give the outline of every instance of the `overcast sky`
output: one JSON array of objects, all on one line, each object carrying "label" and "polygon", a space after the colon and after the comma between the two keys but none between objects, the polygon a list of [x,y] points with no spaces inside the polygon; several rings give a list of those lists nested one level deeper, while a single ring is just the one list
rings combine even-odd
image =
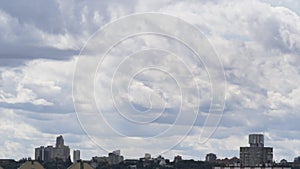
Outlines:
[{"label": "overcast sky", "polygon": [[[229,1],[224,0],[182,1],[160,0],[154,1],[84,1],[80,0],[66,1],[60,0],[52,1],[22,0],[17,2],[7,1],[0,1],[0,113],[0,158],[11,158],[34,157],[34,148],[43,145],[54,145],[56,136],[63,135],[66,143],[72,149],[80,149],[83,159],[89,159],[93,156],[107,155],[107,151],[120,149],[125,158],[141,157],[145,153],[160,154],[171,159],[178,154],[187,159],[191,158],[204,160],[205,154],[213,152],[220,158],[239,156],[239,146],[248,146],[248,133],[263,133],[265,137],[265,145],[274,147],[274,159],[278,161],[283,158],[291,161],[295,157],[300,155],[300,85],[300,2],[296,0]],[[163,13],[172,18],[179,18],[172,24],[172,19],[154,16],[150,19],[141,17],[141,25],[137,24],[140,30],[166,30],[176,38],[154,34],[142,34],[124,39],[116,45],[112,43],[124,32],[130,33],[137,22],[126,15],[146,12]],[[208,38],[194,47],[209,53],[208,57],[203,55],[196,59],[189,45],[185,46],[178,39],[194,44],[198,37]],[[216,97],[222,108],[222,97],[225,104],[223,111],[210,121],[210,109]],[[101,58],[105,45],[112,48],[106,56]],[[186,31],[195,27],[199,32]],[[111,26],[104,26],[112,22]]]}]

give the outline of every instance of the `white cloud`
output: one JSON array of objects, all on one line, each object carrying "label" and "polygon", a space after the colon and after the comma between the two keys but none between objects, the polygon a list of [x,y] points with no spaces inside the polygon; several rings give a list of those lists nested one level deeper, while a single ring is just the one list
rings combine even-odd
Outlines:
[{"label": "white cloud", "polygon": [[[13,108],[13,104],[24,103],[28,103],[39,106],[46,106],[55,107],[60,106],[64,110],[73,111],[72,104],[71,88],[73,71],[75,60],[65,61],[63,62],[47,60],[37,60],[30,62],[25,66],[10,68],[2,69],[1,77],[2,81],[1,93],[0,102],[10,104]],[[24,109],[26,109],[26,105],[24,105]]]},{"label": "white cloud", "polygon": [[[4,156],[8,156],[17,149],[28,146],[25,150],[12,157],[19,158],[31,153],[33,147],[42,145],[50,139],[51,145],[56,134],[65,133],[71,144],[93,154],[106,152],[94,150],[95,146],[83,136],[76,119],[72,99],[72,77],[77,54],[90,35],[105,24],[122,16],[136,12],[158,11],[177,16],[191,23],[206,35],[221,59],[224,66],[227,80],[227,98],[224,116],[215,134],[204,145],[200,145],[195,141],[204,123],[211,99],[209,78],[202,65],[194,62],[180,45],[170,39],[154,36],[146,36],[126,40],[113,50],[103,64],[104,71],[99,73],[97,79],[96,100],[107,113],[108,118],[116,112],[112,107],[110,86],[113,72],[125,55],[151,47],[164,47],[171,51],[177,52],[189,66],[182,66],[180,60],[176,60],[170,55],[162,59],[147,56],[127,60],[114,80],[116,98],[121,101],[120,107],[122,111],[131,109],[130,100],[134,107],[143,109],[154,108],[153,116],[161,108],[167,108],[167,114],[153,124],[152,128],[134,128],[126,123],[120,122],[120,118],[112,116],[110,120],[119,129],[126,133],[148,136],[167,127],[175,121],[171,113],[176,114],[181,96],[175,84],[163,74],[155,72],[141,74],[134,79],[130,87],[121,85],[132,77],[131,73],[142,68],[146,65],[165,67],[179,80],[182,91],[187,96],[183,99],[184,111],[189,112],[198,106],[197,102],[200,97],[200,115],[193,133],[171,152],[181,153],[185,156],[198,159],[201,153],[212,151],[221,157],[230,156],[238,156],[238,147],[247,144],[246,135],[250,132],[264,132],[270,139],[268,145],[274,145],[276,159],[285,158],[289,160],[300,153],[294,149],[299,145],[297,136],[300,89],[298,85],[300,81],[299,55],[300,49],[300,19],[296,0],[277,3],[268,1],[203,1],[199,2],[175,1],[166,0],[146,2],[138,1],[111,2],[107,1],[96,2],[60,1],[39,5],[43,9],[39,10],[23,2],[23,8],[4,3],[0,9],[0,59],[1,63],[0,90],[1,113],[5,115],[1,119],[1,128],[7,129],[0,134],[3,145],[0,149]],[[111,149],[121,148],[125,155],[135,156],[136,151],[141,152],[158,151],[170,143],[172,139],[159,143],[158,139],[153,139],[151,143],[144,143],[138,148],[131,148],[140,143],[138,139],[134,141],[124,138],[116,137],[105,129],[91,125],[92,128],[100,140],[104,137],[110,138],[102,142]],[[86,113],[94,113],[93,97],[87,93],[79,100]],[[183,136],[181,130],[185,129],[188,119],[194,118],[190,113],[177,128],[168,135],[175,140]],[[197,76],[194,80],[200,84],[200,96],[196,94],[190,76],[184,76],[191,73]],[[82,90],[87,91],[93,89],[93,85],[87,82]],[[88,65],[95,64],[93,59],[83,67],[87,72],[91,69]],[[141,116],[131,116],[140,120]],[[41,14],[45,20],[38,19]],[[81,76],[86,76],[85,72],[81,72]],[[43,138],[40,142],[35,139]],[[127,115],[134,115],[127,111]],[[284,141],[280,137],[287,137]],[[289,147],[283,147],[288,143]],[[121,146],[126,144],[127,148]]]}]

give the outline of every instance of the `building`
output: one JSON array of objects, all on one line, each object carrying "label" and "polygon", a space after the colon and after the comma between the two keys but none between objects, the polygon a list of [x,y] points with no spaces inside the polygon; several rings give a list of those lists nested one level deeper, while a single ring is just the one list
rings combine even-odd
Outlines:
[{"label": "building", "polygon": [[92,160],[93,166],[97,166],[102,163],[108,163],[110,165],[118,164],[122,162],[123,160],[124,162],[124,158],[125,157],[121,156],[121,154],[120,150],[115,150],[117,151],[114,151],[108,154],[108,157],[102,156],[104,157],[92,157]]},{"label": "building", "polygon": [[214,162],[218,159],[217,158],[216,154],[212,153],[210,153],[206,155],[205,160],[207,162]]},{"label": "building", "polygon": [[176,156],[175,156],[173,161],[174,163],[178,163],[178,162],[182,161],[182,156],[178,155]]},{"label": "building", "polygon": [[58,136],[60,137],[57,137],[56,142],[56,147],[53,148],[53,152],[52,152],[53,154],[52,159],[60,159],[64,161],[67,161],[70,157],[70,149],[69,147],[64,145],[64,140],[62,136]]},{"label": "building", "polygon": [[108,161],[108,157],[102,156],[104,157],[100,157],[94,156],[96,157],[92,157],[92,162],[103,163],[109,162]]},{"label": "building", "polygon": [[93,156],[90,164],[94,167],[92,168],[96,168],[100,165],[104,165],[102,164],[108,163],[108,157],[102,156],[104,157],[100,157],[95,156],[94,158]]},{"label": "building", "polygon": [[28,161],[26,162],[19,167],[18,169],[45,169],[39,162],[35,161]]},{"label": "building", "polygon": [[81,162],[83,161],[76,163],[72,164],[69,168],[68,166],[68,169],[94,169],[92,166],[85,162]]},{"label": "building", "polygon": [[250,134],[249,137],[249,141],[250,147],[264,147],[264,138],[263,134]]},{"label": "building", "polygon": [[294,159],[294,164],[300,164],[300,156],[296,157]]},{"label": "building", "polygon": [[113,152],[108,154],[108,164],[111,164],[109,165],[114,164],[118,164],[124,160],[123,156],[121,156],[120,150],[115,150],[117,151],[113,151]]},{"label": "building", "polygon": [[249,137],[249,141],[250,147],[240,147],[240,158],[241,166],[244,167],[252,167],[265,166],[267,167],[272,165],[273,161],[273,148],[271,147],[264,147],[264,136],[261,134],[250,134]]},{"label": "building", "polygon": [[35,148],[35,160],[42,161],[49,161],[58,160],[67,161],[70,157],[70,149],[68,146],[64,145],[64,141],[63,136],[58,136],[56,139],[56,143],[55,147],[51,146],[46,146],[48,147],[41,146],[37,148]]},{"label": "building", "polygon": [[41,147],[35,148],[35,160],[42,161],[51,161],[53,158],[53,151],[54,147],[53,146],[49,146],[45,147],[43,146],[39,146]]},{"label": "building", "polygon": [[145,160],[151,160],[151,154],[149,153],[145,153],[145,157],[144,155]]},{"label": "building", "polygon": [[75,163],[80,160],[80,150],[74,150],[73,153],[73,163]]},{"label": "building", "polygon": [[62,135],[61,135],[57,137],[56,140],[56,147],[60,148],[64,146],[64,140]]},{"label": "building", "polygon": [[230,158],[218,159],[214,162],[220,166],[235,167],[239,167],[240,165],[240,159],[236,157],[234,157]]},{"label": "building", "polygon": [[121,154],[120,150],[116,150],[112,152],[114,154],[120,156]]},{"label": "building", "polygon": [[144,157],[139,158],[140,161],[147,162],[153,161],[153,158],[152,158],[150,153],[145,153]]},{"label": "building", "polygon": [[45,150],[44,146],[39,146],[41,147],[35,148],[35,160],[42,161],[44,161],[44,148]]}]

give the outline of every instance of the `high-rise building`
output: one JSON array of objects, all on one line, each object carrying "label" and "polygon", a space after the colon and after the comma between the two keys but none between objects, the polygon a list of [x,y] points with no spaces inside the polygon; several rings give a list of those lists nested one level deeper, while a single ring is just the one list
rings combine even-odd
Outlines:
[{"label": "high-rise building", "polygon": [[48,146],[44,148],[44,155],[43,153],[44,158],[43,161],[51,161],[53,158],[53,146]]},{"label": "high-rise building", "polygon": [[250,147],[240,147],[240,154],[241,166],[243,167],[247,167],[266,166],[271,166],[273,161],[273,148],[271,147],[264,147],[264,136],[261,134],[250,134],[249,137],[249,141]]},{"label": "high-rise building", "polygon": [[216,154],[210,153],[206,155],[205,160],[205,161],[209,162],[213,162],[217,160],[217,158]]},{"label": "high-rise building", "polygon": [[62,148],[64,145],[64,140],[62,135],[61,135],[57,137],[56,140],[56,148]]},{"label": "high-rise building", "polygon": [[69,147],[64,145],[64,140],[62,136],[58,136],[56,140],[56,145],[55,147],[51,146],[46,146],[48,147],[40,146],[42,147],[35,148],[35,159],[41,161],[48,161],[59,160],[67,161],[70,157],[70,151]]},{"label": "high-rise building", "polygon": [[115,150],[117,151],[113,151],[113,152],[108,154],[108,163],[111,164],[118,164],[124,160],[123,156],[121,156],[120,150]]},{"label": "high-rise building", "polygon": [[44,146],[39,146],[41,147],[35,148],[35,160],[42,161],[44,161],[44,150],[45,150]]},{"label": "high-rise building", "polygon": [[73,163],[75,163],[79,161],[80,159],[80,150],[74,150],[73,153]]},{"label": "high-rise building", "polygon": [[182,161],[182,156],[178,155],[176,156],[175,156],[173,161],[174,163],[178,163],[178,162]]},{"label": "high-rise building", "polygon": [[249,141],[250,147],[264,147],[264,138],[263,134],[250,134],[249,137]]}]

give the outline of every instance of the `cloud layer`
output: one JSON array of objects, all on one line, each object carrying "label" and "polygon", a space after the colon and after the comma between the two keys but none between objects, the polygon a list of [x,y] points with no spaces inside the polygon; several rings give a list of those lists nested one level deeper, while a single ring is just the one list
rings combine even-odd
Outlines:
[{"label": "cloud layer", "polygon": [[[222,119],[217,130],[207,142],[201,144],[198,139],[202,130],[208,130],[210,126],[203,127],[211,101],[210,81],[204,65],[198,64],[189,59],[189,53],[177,43],[165,38],[154,36],[146,36],[130,38],[113,50],[103,63],[103,71],[99,73],[95,81],[99,88],[96,89],[96,100],[105,111],[105,115],[118,130],[137,138],[131,139],[117,136],[108,130],[95,128],[95,142],[111,150],[120,148],[125,156],[142,156],[144,152],[159,153],[161,148],[172,143],[179,138],[185,139],[165,155],[170,157],[178,153],[187,158],[203,159],[206,153],[215,152],[219,157],[238,156],[239,146],[247,145],[247,134],[254,132],[265,133],[266,145],[273,146],[276,161],[284,158],[291,160],[300,153],[298,148],[300,144],[298,119],[300,119],[299,111],[300,103],[300,78],[299,58],[300,50],[300,19],[299,15],[300,7],[296,1],[227,1],[223,0],[194,2],[165,0],[148,2],[134,1],[105,1],[97,2],[75,1],[49,1],[45,3],[21,1],[17,3],[1,2],[0,13],[0,89],[1,135],[0,158],[20,158],[33,155],[33,148],[44,144],[54,144],[55,135],[63,134],[69,147],[82,150],[84,158],[89,158],[94,155],[102,156],[106,153],[90,140],[80,126],[73,106],[72,91],[73,74],[80,51],[93,33],[111,21],[136,12],[161,12],[178,17],[192,24],[206,36],[221,60],[227,81],[226,92],[226,105]],[[138,128],[129,124],[124,124],[113,114],[118,112],[111,107],[111,100],[102,96],[111,96],[111,81],[114,69],[123,57],[135,50],[139,51],[145,47],[169,47],[164,44],[170,45],[169,49],[180,50],[180,57],[188,63],[189,69],[196,76],[190,77],[200,85],[200,95],[196,95],[193,85],[185,75],[190,73],[171,55],[157,55],[145,52],[140,55],[132,55],[120,68],[113,83],[119,91],[113,91],[113,95],[119,99],[122,112],[128,116],[139,121],[152,119],[163,107],[165,111],[163,116],[146,128]],[[182,111],[188,120],[192,109],[199,107],[199,116],[195,119],[195,126],[188,135],[182,134],[189,126],[184,122],[174,126],[174,131],[166,134],[164,140],[154,138],[148,142],[140,143],[143,139],[169,127],[173,124],[179,109],[180,94],[178,88],[168,74],[153,71],[137,74],[129,86],[117,86],[128,81],[127,77],[133,69],[142,69],[145,64],[165,66],[168,73],[174,73],[181,81],[180,87],[187,96],[183,102]],[[146,111],[151,107],[151,116],[142,116],[133,113],[130,105],[140,111]],[[84,108],[88,111],[90,105],[86,104]],[[165,56],[159,59],[150,56]],[[86,86],[88,90],[94,86]],[[193,99],[200,99],[199,103]]]}]

